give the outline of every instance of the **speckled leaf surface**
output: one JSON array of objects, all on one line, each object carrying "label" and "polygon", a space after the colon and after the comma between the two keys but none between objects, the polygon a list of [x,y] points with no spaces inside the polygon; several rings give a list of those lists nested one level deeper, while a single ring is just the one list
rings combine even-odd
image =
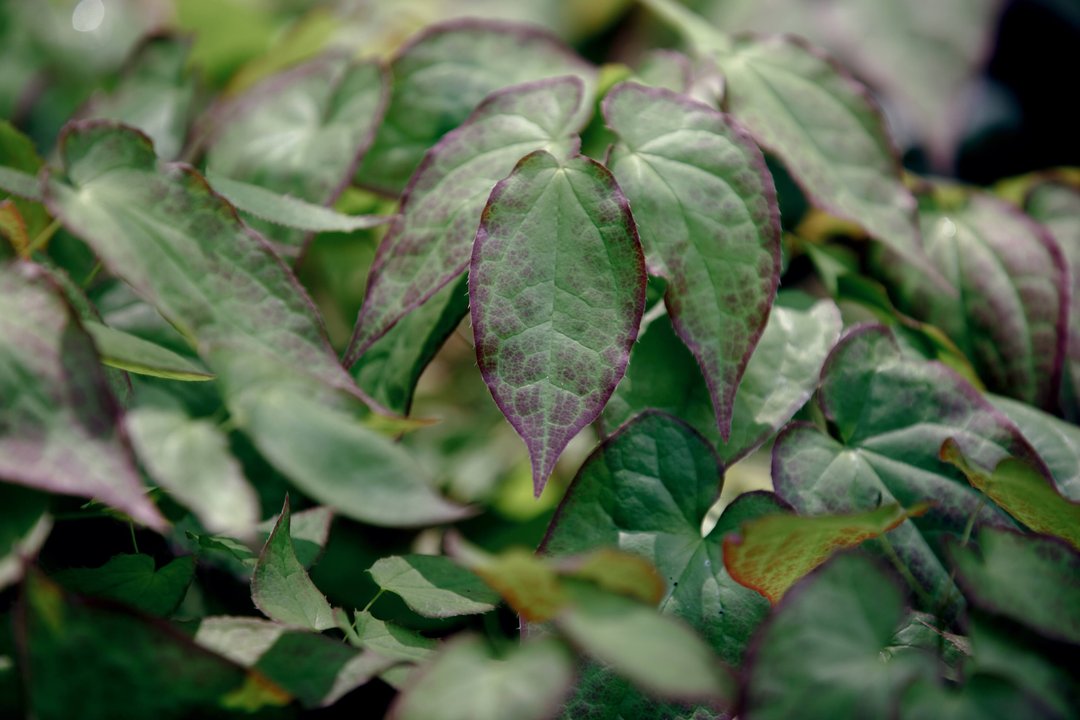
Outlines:
[{"label": "speckled leaf surface", "polygon": [[385,119],[356,176],[359,184],[392,194],[400,193],[430,147],[444,135],[465,121],[476,106],[490,93],[509,86],[564,75],[575,75],[586,83],[585,96],[591,96],[596,71],[557,38],[534,26],[471,19],[451,22],[431,27],[403,48],[392,62],[393,92]]},{"label": "speckled leaf surface", "polygon": [[605,408],[602,418],[604,429],[610,432],[645,409],[662,410],[683,419],[712,443],[725,465],[730,465],[755,450],[785,424],[808,400],[819,382],[821,369],[841,330],[840,312],[831,300],[814,300],[798,291],[781,291],[777,296],[764,331],[748,363],[735,397],[731,433],[726,443],[720,437],[706,385],[694,358],[680,341],[666,318],[658,318],[651,323],[634,346],[626,374]]},{"label": "speckled leaf surface", "polygon": [[[213,133],[206,155],[207,170],[232,180],[244,182],[318,205],[330,204],[347,184],[362,154],[366,151],[385,110],[389,82],[380,66],[374,63],[350,64],[345,57],[322,58],[267,80],[217,111],[212,119]],[[295,246],[302,242],[305,234],[256,221],[255,227],[283,245]]]},{"label": "speckled leaf surface", "polygon": [[610,90],[603,103],[604,116],[618,138],[607,161],[632,206],[651,273],[668,280],[665,299],[674,329],[694,354],[707,382],[721,435],[726,439],[730,432],[735,394],[748,361],[765,326],[779,280],[780,260],[779,209],[773,184],[761,152],[743,129],[718,111],[673,92],[625,82]]},{"label": "speckled leaf surface", "polygon": [[721,491],[721,471],[715,454],[704,439],[676,418],[659,413],[644,413],[602,444],[580,470],[551,523],[540,551],[556,556],[576,554],[599,547],[611,546],[643,556],[655,565],[666,585],[660,609],[683,619],[704,636],[724,661],[738,666],[751,633],[768,611],[769,604],[761,595],[733,581],[724,568],[721,552],[721,538],[751,518],[780,511],[784,506],[768,493],[747,494],[728,507],[709,535],[702,537],[702,522]]},{"label": "speckled leaf surface", "polygon": [[4,430],[0,438],[0,479],[50,492],[94,498],[125,512],[140,523],[161,529],[166,523],[146,494],[129,446],[117,428],[122,413],[108,387],[94,345],[58,289],[38,266],[19,263],[0,265],[0,423]]},{"label": "speckled leaf surface", "polygon": [[1014,423],[1050,469],[1056,486],[1063,495],[1074,501],[1080,501],[1080,426],[1067,422],[1017,401],[998,396],[988,396],[989,401]]},{"label": "speckled leaf surface", "polygon": [[929,596],[942,600],[951,592],[948,571],[941,561],[940,536],[959,535],[972,516],[977,522],[1009,527],[1013,521],[969,485],[960,472],[938,458],[938,449],[951,436],[969,457],[987,467],[1011,455],[1032,463],[1048,481],[1049,473],[1014,425],[957,375],[940,364],[904,358],[889,331],[882,326],[862,326],[850,332],[834,350],[825,367],[819,399],[823,414],[834,424],[837,439],[807,424],[792,424],[779,437],[773,449],[773,479],[777,492],[801,513],[811,515],[867,511],[892,502],[908,507],[929,500],[934,506],[922,516],[904,521],[886,538]]},{"label": "speckled leaf surface", "polygon": [[967,198],[948,204],[936,198],[932,192],[920,196],[920,216],[927,253],[955,291],[951,297],[927,281],[922,269],[893,262],[885,271],[895,280],[901,309],[942,329],[970,359],[989,389],[1046,409],[1056,406],[1066,345],[1066,327],[1068,271],[1058,245],[1046,230],[1002,201],[975,190]]},{"label": "speckled leaf surface", "polygon": [[584,426],[595,420],[623,375],[644,307],[646,278],[641,248],[627,202],[608,170],[582,155],[562,162],[541,150],[522,159],[512,174],[493,189],[478,232],[470,267],[470,306],[479,367],[497,404],[528,447],[532,463],[534,491],[539,496],[562,450]]},{"label": "speckled leaf surface", "polygon": [[540,148],[564,153],[577,145],[575,134],[582,124],[581,109],[589,106],[584,84],[577,77],[564,77],[506,89],[487,98],[462,126],[447,135],[427,153],[403,196],[400,213],[381,242],[371,272],[356,327],[344,362],[350,368],[359,356],[399,320],[459,276],[467,266],[483,208],[494,185],[509,174],[522,157]]}]

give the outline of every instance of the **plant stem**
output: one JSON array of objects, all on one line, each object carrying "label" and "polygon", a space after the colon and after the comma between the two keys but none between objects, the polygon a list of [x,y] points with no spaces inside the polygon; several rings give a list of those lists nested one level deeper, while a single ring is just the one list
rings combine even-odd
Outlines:
[{"label": "plant stem", "polygon": [[59,219],[54,219],[50,224],[35,237],[27,247],[27,255],[32,255],[36,252],[40,251],[48,242],[60,227],[61,223]]}]

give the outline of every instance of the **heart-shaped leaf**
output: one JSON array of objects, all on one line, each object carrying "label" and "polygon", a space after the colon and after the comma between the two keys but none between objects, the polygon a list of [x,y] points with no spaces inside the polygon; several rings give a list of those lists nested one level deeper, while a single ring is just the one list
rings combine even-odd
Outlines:
[{"label": "heart-shaped leaf", "polygon": [[496,182],[507,176],[522,157],[538,149],[572,148],[578,142],[572,138],[582,124],[581,109],[588,106],[585,88],[578,77],[562,77],[509,88],[489,96],[472,114],[466,123],[446,136],[428,152],[403,195],[400,212],[380,246],[369,277],[364,300],[344,362],[348,367],[395,323],[461,274],[468,264],[481,213]]},{"label": "heart-shaped leaf", "polygon": [[780,260],[779,209],[771,179],[760,151],[743,129],[717,111],[670,91],[624,82],[609,91],[603,102],[604,117],[618,138],[607,161],[633,208],[650,272],[668,280],[665,299],[674,329],[688,346],[702,368],[722,437],[729,437],[735,395],[747,363],[764,328],[779,280]]},{"label": "heart-shaped leaf", "polygon": [[582,155],[563,162],[540,150],[523,159],[511,175],[492,190],[476,239],[470,269],[470,306],[479,367],[497,404],[530,450],[535,495],[539,496],[562,451],[576,434],[599,415],[624,372],[644,307],[646,282],[642,253],[629,207],[608,170]]},{"label": "heart-shaped leaf", "polygon": [[56,573],[51,578],[70,592],[115,600],[152,615],[166,617],[173,613],[182,601],[194,577],[195,556],[180,557],[155,570],[155,559],[147,554],[115,555],[103,566],[96,568],[77,568],[64,570]]}]

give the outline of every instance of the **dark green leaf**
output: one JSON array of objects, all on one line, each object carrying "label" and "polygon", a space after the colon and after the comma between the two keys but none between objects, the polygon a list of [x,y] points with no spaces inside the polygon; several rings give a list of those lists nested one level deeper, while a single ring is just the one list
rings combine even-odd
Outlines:
[{"label": "dark green leaf", "polygon": [[156,570],[154,558],[148,555],[115,555],[104,565],[97,568],[79,568],[63,570],[53,574],[52,579],[70,592],[115,600],[154,616],[166,617],[172,614],[181,603],[194,577],[195,563],[194,556],[179,557]]},{"label": "dark green leaf", "polygon": [[448,617],[489,612],[494,609],[500,597],[473,572],[459,565],[448,557],[424,555],[382,557],[367,571],[382,589],[399,595],[412,610],[426,617]]},{"label": "dark green leaf", "polygon": [[[15,195],[19,196],[12,199],[16,209],[25,222],[28,235],[32,238],[38,235],[48,226],[50,219],[45,209],[41,204],[41,187],[37,175],[43,163],[32,140],[17,130],[9,121],[0,119],[0,200],[17,188]],[[16,188],[8,187],[11,182],[15,183]]]},{"label": "dark green leaf", "polygon": [[899,709],[899,718],[915,720],[931,717],[943,720],[983,720],[987,718],[1026,718],[1047,717],[1047,707],[1040,699],[1024,692],[1010,682],[999,677],[981,674],[969,678],[959,688],[932,681],[916,682],[903,694]]},{"label": "dark green leaf", "polygon": [[644,307],[645,275],[642,253],[628,205],[610,173],[601,165],[581,156],[562,162],[542,150],[525,157],[510,176],[496,186],[484,211],[470,267],[470,307],[479,368],[498,406],[527,445],[532,463],[534,493],[539,496],[562,451],[575,435],[598,416],[623,375]]}]

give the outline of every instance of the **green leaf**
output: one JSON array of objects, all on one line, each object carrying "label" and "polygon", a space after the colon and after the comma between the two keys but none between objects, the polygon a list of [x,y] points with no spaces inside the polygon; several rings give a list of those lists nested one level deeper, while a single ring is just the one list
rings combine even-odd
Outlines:
[{"label": "green leaf", "polygon": [[533,26],[469,19],[431,26],[402,48],[391,64],[394,86],[390,104],[373,144],[356,175],[357,182],[392,195],[400,194],[419,165],[426,151],[446,133],[463,123],[482,100],[493,92],[513,85],[566,75],[578,76],[585,84],[583,97],[590,98],[596,72],[554,36]]},{"label": "green leaf", "polygon": [[39,182],[35,176],[9,167],[0,166],[0,191],[31,201],[40,202],[42,198]]},{"label": "green leaf", "polygon": [[734,501],[706,537],[702,532],[702,522],[719,495],[721,484],[717,458],[705,440],[675,418],[658,413],[645,413],[608,438],[582,467],[554,517],[540,551],[557,557],[579,554],[598,547],[614,547],[643,556],[655,566],[668,586],[659,606],[663,612],[680,617],[702,634],[726,663],[738,666],[750,634],[768,611],[768,603],[761,595],[733,581],[726,572],[721,555],[721,539],[745,520],[783,509],[768,493],[752,493]]},{"label": "green leaf", "polygon": [[390,221],[391,217],[376,215],[346,215],[326,207],[314,204],[255,185],[230,179],[208,170],[207,179],[215,190],[241,211],[280,226],[312,232],[349,232],[376,227]]},{"label": "green leaf", "polygon": [[416,632],[392,623],[381,620],[365,611],[356,611],[354,625],[357,639],[362,647],[390,659],[411,662],[423,662],[435,653],[436,641],[425,637]]},{"label": "green leaf", "polygon": [[559,149],[561,155],[577,143],[570,138],[582,126],[581,109],[589,107],[585,87],[578,77],[563,77],[510,88],[491,95],[474,111],[465,124],[445,136],[426,155],[402,198],[401,210],[380,244],[370,275],[354,333],[344,360],[348,368],[400,319],[458,277],[468,265],[481,214],[494,185],[511,172],[520,158],[538,149]]},{"label": "green leaf", "polygon": [[1056,485],[1063,495],[1074,501],[1080,501],[1080,428],[1018,401],[992,395],[987,398],[1000,411],[1016,424],[1020,431],[1049,467]]},{"label": "green leaf", "polygon": [[289,500],[287,496],[282,512],[276,525],[260,555],[252,576],[252,599],[257,608],[270,618],[287,625],[321,631],[335,626],[331,607],[324,596],[315,586],[295,555],[290,534]]},{"label": "green leaf", "polygon": [[973,191],[958,202],[943,198],[944,190],[920,196],[920,216],[927,253],[956,292],[949,296],[928,281],[921,268],[891,261],[885,271],[893,279],[901,309],[942,329],[972,362],[989,389],[1049,410],[1057,403],[1066,339],[1067,268],[1057,245],[1046,230],[1009,205],[985,193]]},{"label": "green leaf", "polygon": [[931,652],[939,655],[946,666],[946,677],[954,680],[958,679],[962,663],[973,654],[969,638],[939,629],[940,620],[931,614],[912,611],[905,622],[895,633],[889,646],[883,651],[886,657],[913,651]]},{"label": "green leaf", "polygon": [[43,545],[52,528],[52,518],[47,512],[49,504],[48,495],[20,486],[0,483],[0,507],[4,507],[4,521],[0,526],[0,591],[20,580],[24,573],[27,558],[34,557]]},{"label": "green leaf", "polygon": [[780,264],[779,210],[772,181],[760,151],[743,129],[722,114],[674,92],[623,82],[608,93],[603,102],[604,117],[619,139],[610,152],[608,163],[634,210],[650,273],[668,280],[665,300],[673,326],[701,366],[723,438],[729,437],[736,391],[747,363],[764,328],[779,280]]},{"label": "green leaf", "polygon": [[[305,569],[309,569],[322,554],[328,541],[334,514],[333,509],[326,507],[314,507],[295,513],[290,513],[290,535],[297,558]],[[280,514],[256,525],[257,535],[261,537],[263,542],[269,537],[280,518]]]},{"label": "green leaf", "polygon": [[15,189],[13,193],[19,197],[11,198],[19,214],[25,222],[28,235],[33,238],[46,229],[51,220],[41,202],[41,186],[37,175],[43,163],[32,140],[17,129],[7,120],[0,119],[0,200]]},{"label": "green leaf", "polygon": [[62,570],[53,574],[52,579],[70,592],[115,600],[154,616],[167,617],[179,607],[194,577],[195,563],[194,556],[179,557],[156,570],[153,556],[139,554],[129,555],[114,555],[105,565],[97,568],[78,568]]},{"label": "green leaf", "polygon": [[941,603],[956,596],[941,558],[940,535],[960,535],[969,521],[1009,527],[1011,520],[965,481],[960,473],[939,459],[937,451],[947,437],[953,437],[973,460],[987,467],[1010,455],[1032,462],[1048,479],[1048,473],[1033,450],[1014,427],[960,377],[940,364],[904,358],[886,327],[861,325],[840,341],[827,362],[818,396],[822,412],[835,428],[837,440],[806,424],[792,425],[779,436],[773,450],[773,479],[777,493],[805,515],[869,511],[893,502],[908,506],[929,500],[935,505],[921,517],[905,520],[884,539],[918,580],[926,602]]},{"label": "green leaf", "polygon": [[35,717],[46,719],[69,717],[75,706],[81,719],[122,720],[152,717],[164,720],[223,715],[223,710],[242,701],[251,711],[266,705],[283,705],[289,701],[289,695],[266,679],[200,647],[169,625],[122,611],[118,606],[73,600],[41,575],[32,572],[24,584],[18,613],[23,639],[20,662],[27,682],[27,702]]},{"label": "green leaf", "polygon": [[844,515],[815,516],[775,515],[755,519],[743,525],[738,534],[727,535],[723,543],[724,564],[731,577],[741,584],[754,589],[776,604],[793,584],[841,550],[858,546],[864,541],[884,534],[905,520],[924,511],[925,507],[906,511],[898,505],[888,505],[867,512]]},{"label": "green leaf", "polygon": [[1027,536],[1008,531],[985,528],[978,533],[977,547],[951,544],[949,554],[957,571],[957,581],[971,604],[991,614],[1004,617],[1033,629],[1046,637],[1075,644],[1080,643],[1080,617],[1075,610],[1080,604],[1080,585],[1075,581],[1080,575],[1080,553],[1058,539],[1039,536]]},{"label": "green leaf", "polygon": [[181,504],[192,510],[207,531],[244,537],[249,535],[258,521],[260,511],[258,495],[245,477],[242,469],[229,450],[228,437],[210,420],[190,418],[184,410],[152,407],[139,407],[128,413],[125,419],[125,426],[142,465],[157,484]]},{"label": "green leaf", "polygon": [[0,428],[0,479],[50,492],[95,498],[130,515],[135,521],[160,530],[166,523],[146,494],[128,445],[117,429],[122,414],[109,389],[93,344],[59,290],[39,266],[22,263],[0,265]]},{"label": "green leaf", "polygon": [[782,291],[777,296],[764,331],[748,363],[735,399],[731,432],[727,443],[720,438],[705,384],[695,360],[678,339],[667,320],[658,318],[652,322],[634,347],[626,375],[606,407],[602,418],[605,429],[614,429],[641,411],[652,408],[675,414],[712,442],[724,464],[728,467],[757,448],[782,427],[809,398],[819,382],[822,364],[839,337],[841,326],[840,314],[833,302],[826,300],[815,301],[798,291]]},{"label": "green leaf", "polygon": [[[349,182],[358,161],[371,143],[386,106],[389,82],[378,63],[350,64],[345,57],[321,58],[266,80],[216,111],[210,130],[211,138],[207,152],[207,172],[317,205],[330,205]],[[302,229],[322,231],[335,228],[327,220],[338,222],[329,211],[315,216],[309,209],[300,218],[298,202],[286,202],[276,211],[259,201],[252,213],[278,223],[285,217],[308,224]],[[304,233],[256,222],[256,228],[293,251],[303,243]],[[246,210],[252,193],[241,187],[241,207]],[[355,227],[370,227],[370,218]]]},{"label": "green leaf", "polygon": [[532,463],[534,493],[539,496],[561,453],[577,433],[599,415],[624,372],[644,307],[645,277],[643,260],[629,208],[608,170],[582,155],[562,163],[546,152],[539,151],[524,158],[511,175],[493,190],[477,235],[470,271],[470,306],[479,368],[498,406],[527,445]]},{"label": "green leaf", "polygon": [[931,717],[947,720],[980,720],[991,717],[1009,718],[1030,717],[1044,717],[1047,710],[1045,703],[1039,698],[1024,692],[1008,681],[996,676],[976,674],[959,687],[949,686],[939,682],[927,681],[914,683],[902,696],[899,708],[899,717],[915,719]]},{"label": "green leaf", "polygon": [[510,717],[520,720],[540,720],[550,717],[569,689],[573,679],[571,655],[562,644],[551,639],[526,641],[502,657],[494,657],[486,642],[476,636],[461,636],[445,645],[439,654],[414,676],[414,680],[396,699],[387,717],[393,720],[501,720]]},{"label": "green leaf", "polygon": [[157,344],[123,331],[115,329],[91,320],[84,320],[83,325],[91,336],[104,364],[128,372],[173,380],[188,381],[205,381],[213,379],[214,375],[193,361]]},{"label": "green leaf", "polygon": [[423,616],[436,618],[485,613],[494,609],[500,597],[476,574],[444,556],[418,555],[385,557],[377,561],[368,571],[372,578],[382,589],[399,595],[411,609]]},{"label": "green leaf", "polygon": [[743,693],[743,714],[764,720],[797,717],[888,717],[906,687],[914,680],[931,675],[934,656],[916,651],[885,658],[883,650],[890,645],[895,630],[905,616],[904,598],[895,580],[863,555],[842,553],[793,586],[757,635],[746,671]]}]

